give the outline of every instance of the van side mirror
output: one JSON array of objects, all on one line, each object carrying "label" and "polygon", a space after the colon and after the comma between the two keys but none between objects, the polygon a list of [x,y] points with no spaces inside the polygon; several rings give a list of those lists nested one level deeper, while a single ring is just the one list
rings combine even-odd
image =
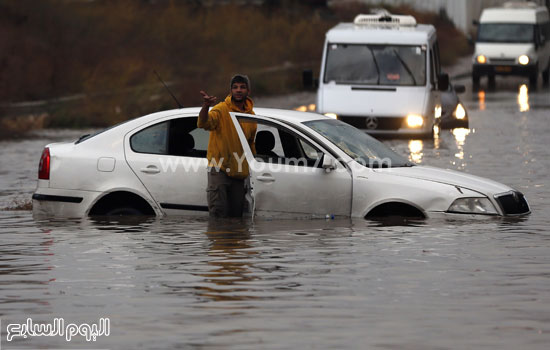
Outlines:
[{"label": "van side mirror", "polygon": [[307,69],[302,71],[302,77],[303,87],[306,89],[310,90],[314,89],[318,87],[318,80],[313,78],[313,70],[309,69]]},{"label": "van side mirror", "polygon": [[473,22],[471,23],[475,26],[478,26],[480,22],[478,22],[480,21],[475,19],[471,21]]},{"label": "van side mirror", "polygon": [[454,84],[453,86],[456,93],[459,94],[464,93],[465,91],[465,86],[461,84]]},{"label": "van side mirror", "polygon": [[444,91],[448,90],[449,86],[449,78],[448,74],[444,73],[441,73],[438,77],[438,90],[440,91]]},{"label": "van side mirror", "polygon": [[336,161],[331,155],[327,154],[326,154],[323,156],[322,167],[327,173],[335,169],[336,169]]}]

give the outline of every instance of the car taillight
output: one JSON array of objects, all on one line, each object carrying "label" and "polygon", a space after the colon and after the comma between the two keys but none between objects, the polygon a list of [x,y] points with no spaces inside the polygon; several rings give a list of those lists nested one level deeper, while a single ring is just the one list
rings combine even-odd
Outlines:
[{"label": "car taillight", "polygon": [[38,172],[38,178],[44,180],[49,180],[50,170],[50,155],[49,148],[44,148],[44,149],[40,159],[39,167]]}]

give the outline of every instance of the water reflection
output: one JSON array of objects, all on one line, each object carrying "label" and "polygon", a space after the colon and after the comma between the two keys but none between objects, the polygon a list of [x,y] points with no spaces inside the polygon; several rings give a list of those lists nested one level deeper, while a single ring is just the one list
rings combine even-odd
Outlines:
[{"label": "water reflection", "polygon": [[470,133],[470,129],[462,128],[457,128],[452,130],[452,133],[455,138],[458,152],[456,154],[455,152],[455,157],[461,160],[465,159],[464,158],[464,147],[466,139],[466,138]]},{"label": "water reflection", "polygon": [[479,105],[479,109],[482,111],[486,109],[485,99],[486,93],[485,95],[485,91],[481,90],[479,91],[478,92],[478,97]]},{"label": "water reflection", "polygon": [[528,92],[528,88],[526,84],[522,84],[519,89],[517,100],[519,107],[519,111],[522,112],[526,112],[530,110],[529,99]]},{"label": "water reflection", "polygon": [[253,298],[250,293],[242,294],[248,290],[244,285],[248,282],[252,281],[256,278],[252,274],[250,267],[250,261],[253,256],[258,255],[256,251],[252,250],[250,228],[251,223],[246,220],[228,220],[210,219],[205,234],[211,244],[208,252],[208,256],[214,258],[207,263],[212,269],[205,273],[201,273],[200,276],[204,277],[206,285],[197,285],[196,288],[200,296],[219,301],[245,300]]},{"label": "water reflection", "polygon": [[[22,311],[28,312],[46,308],[49,311],[51,297],[48,296],[49,285],[56,280],[52,275],[56,266],[51,261],[55,259],[53,247],[54,240],[49,229],[28,229],[17,233],[17,226],[27,224],[23,222],[15,226],[11,224],[7,230],[2,230],[2,243],[0,247],[0,315],[16,314]],[[20,218],[16,216],[9,221],[15,222]],[[9,224],[6,220],[2,220],[3,224]]]},{"label": "water reflection", "polygon": [[434,132],[433,136],[434,142],[434,149],[439,149],[441,146],[441,137],[440,132],[441,134],[441,130],[438,125],[434,126]]},{"label": "water reflection", "polygon": [[424,145],[422,140],[410,140],[408,145],[410,153],[409,158],[410,161],[417,163],[421,163],[423,158],[424,153],[423,152]]}]

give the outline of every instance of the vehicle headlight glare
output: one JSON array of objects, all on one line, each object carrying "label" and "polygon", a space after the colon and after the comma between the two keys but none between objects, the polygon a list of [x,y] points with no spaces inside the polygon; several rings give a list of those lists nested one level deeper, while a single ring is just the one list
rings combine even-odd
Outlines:
[{"label": "vehicle headlight glare", "polygon": [[435,113],[434,115],[436,119],[441,118],[442,114],[442,109],[441,105],[437,105],[435,108]]},{"label": "vehicle headlight glare", "polygon": [[478,55],[480,56],[477,56],[477,62],[480,64],[484,64],[488,61],[487,60],[486,56],[482,55]]},{"label": "vehicle headlight glare", "polygon": [[338,115],[334,113],[325,113],[324,115],[330,118],[334,119],[338,119]]},{"label": "vehicle headlight glare", "polygon": [[519,64],[524,65],[525,65],[529,64],[530,59],[529,58],[527,55],[523,55],[519,56],[518,60]]},{"label": "vehicle headlight glare", "polygon": [[493,215],[498,214],[494,206],[488,198],[457,198],[452,204],[447,211],[454,213],[472,214]]},{"label": "vehicle headlight glare", "polygon": [[424,119],[422,116],[414,114],[409,114],[406,119],[406,120],[408,127],[413,128],[418,128],[422,127],[424,123]]},{"label": "vehicle headlight glare", "polygon": [[462,104],[460,103],[458,103],[454,112],[455,119],[462,120],[466,117],[466,111]]}]

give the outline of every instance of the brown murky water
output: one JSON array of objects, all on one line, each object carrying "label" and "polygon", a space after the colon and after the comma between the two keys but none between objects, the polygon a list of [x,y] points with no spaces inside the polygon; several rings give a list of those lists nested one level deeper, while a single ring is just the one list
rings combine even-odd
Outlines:
[{"label": "brown murky water", "polygon": [[[443,132],[434,140],[385,140],[387,144],[418,163],[459,170],[495,179],[524,191],[534,213],[524,219],[430,220],[391,225],[360,220],[232,221],[210,221],[198,218],[165,218],[140,221],[34,220],[30,212],[0,211],[0,308],[2,349],[56,348],[101,349],[220,349],[546,349],[550,343],[550,195],[548,173],[550,166],[550,100],[548,87],[532,91],[520,87],[520,81],[511,79],[497,83],[497,90],[461,95],[469,113],[472,128]],[[17,199],[27,199],[34,189],[37,165],[42,147],[53,140],[75,139],[80,132],[50,131],[25,140],[0,142],[0,207],[4,207]],[[97,323],[101,317],[110,319],[110,334],[88,342],[81,335],[68,342],[61,336],[17,338],[7,342],[7,325],[25,322],[28,317],[37,323],[51,323],[54,318],[63,318],[66,323]]]}]

